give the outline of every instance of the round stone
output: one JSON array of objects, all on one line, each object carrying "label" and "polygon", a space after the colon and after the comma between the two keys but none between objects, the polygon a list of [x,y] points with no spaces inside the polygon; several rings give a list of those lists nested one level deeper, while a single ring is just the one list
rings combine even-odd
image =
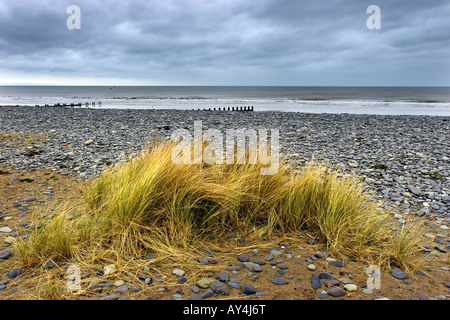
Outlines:
[{"label": "round stone", "polygon": [[174,269],[172,272],[173,274],[178,276],[180,277],[184,276],[185,273],[186,272],[180,269]]},{"label": "round stone", "polygon": [[125,282],[122,280],[117,280],[114,284],[114,286],[119,287],[123,286],[124,284],[125,286]]},{"label": "round stone", "polygon": [[373,294],[373,290],[368,288],[364,288],[362,292],[367,295]]},{"label": "round stone", "polygon": [[315,270],[316,268],[317,267],[313,264],[310,264],[306,267],[310,270]]},{"label": "round stone", "polygon": [[407,274],[402,271],[398,269],[393,269],[391,273],[392,276],[397,279],[402,280],[407,278]]},{"label": "round stone", "polygon": [[345,284],[344,287],[347,291],[352,292],[356,291],[357,290],[357,286],[354,284]]},{"label": "round stone", "polygon": [[346,294],[345,291],[340,288],[334,287],[332,287],[327,290],[327,294],[333,297],[337,297],[344,296]]},{"label": "round stone", "polygon": [[229,277],[227,273],[223,272],[219,273],[216,277],[216,279],[222,282],[227,282],[229,281]]},{"label": "round stone", "polygon": [[247,262],[249,261],[249,257],[248,254],[244,253],[244,254],[239,255],[238,260],[241,262]]}]

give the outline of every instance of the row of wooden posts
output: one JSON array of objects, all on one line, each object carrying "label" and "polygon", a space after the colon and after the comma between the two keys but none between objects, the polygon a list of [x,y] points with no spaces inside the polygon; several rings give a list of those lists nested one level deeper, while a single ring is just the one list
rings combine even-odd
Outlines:
[{"label": "row of wooden posts", "polygon": [[[86,107],[93,106],[91,107],[95,107],[96,106],[96,102],[88,103],[90,102],[85,102],[84,104],[80,103],[69,103],[71,104],[63,103],[56,103],[52,105],[48,104],[42,105],[45,107],[51,107],[49,106],[56,107],[80,107],[83,105]],[[97,103],[98,106],[102,106],[102,102],[101,101]],[[40,107],[40,105],[35,105],[36,107]]]},{"label": "row of wooden posts", "polygon": [[[254,107],[252,106],[242,106],[240,107],[225,107],[202,109],[199,108],[198,110],[213,111],[254,111]],[[66,103],[60,104],[62,103],[57,103],[52,105],[48,104],[43,105],[46,107],[80,107],[84,104],[81,103],[72,103],[68,104]],[[86,107],[91,107],[89,106],[96,107],[96,102],[88,103],[90,102],[85,102],[84,105]],[[102,106],[102,102],[100,100],[97,104],[100,108]],[[40,107],[40,105],[36,105],[36,107]]]},{"label": "row of wooden posts", "polygon": [[[254,107],[252,106],[246,106],[242,107],[243,106],[239,107],[226,107],[220,108],[220,106],[217,110],[217,108],[212,108],[204,109],[202,110],[213,111],[249,111],[254,111]],[[202,109],[197,109],[200,110]]]}]

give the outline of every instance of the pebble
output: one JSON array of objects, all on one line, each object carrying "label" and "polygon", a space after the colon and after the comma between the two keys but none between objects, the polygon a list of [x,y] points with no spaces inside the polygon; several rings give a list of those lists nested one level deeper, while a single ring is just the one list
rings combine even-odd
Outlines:
[{"label": "pebble", "polygon": [[116,268],[114,264],[112,264],[105,266],[103,269],[103,271],[104,275],[108,275],[112,274],[116,272]]},{"label": "pebble", "polygon": [[200,264],[207,265],[209,261],[207,258],[203,257],[200,257],[199,256],[198,261]]},{"label": "pebble", "polygon": [[210,278],[201,278],[201,279],[197,281],[196,285],[200,288],[206,289],[207,288],[214,282],[214,279]]},{"label": "pebble", "polygon": [[257,264],[250,262],[245,262],[244,261],[243,266],[246,268],[252,271],[257,272],[261,272],[262,270],[261,266]]},{"label": "pebble", "polygon": [[229,281],[228,284],[229,286],[234,288],[239,289],[241,288],[241,285],[240,284],[235,282]]},{"label": "pebble", "polygon": [[197,293],[201,290],[200,289],[198,286],[194,285],[190,287],[190,289],[193,293]]},{"label": "pebble", "polygon": [[5,260],[11,257],[12,256],[12,252],[9,250],[4,250],[0,251],[0,260]]},{"label": "pebble", "polygon": [[327,290],[327,294],[333,297],[337,297],[344,296],[346,294],[345,291],[340,288],[334,287],[332,287]]},{"label": "pebble", "polygon": [[125,286],[125,281],[121,280],[117,280],[114,284],[114,286],[119,287],[123,286],[124,284]]},{"label": "pebble", "polygon": [[220,281],[216,280],[210,285],[210,289],[215,293],[221,295],[229,295],[229,289],[227,285]]},{"label": "pebble", "polygon": [[362,290],[363,294],[369,295],[373,294],[373,290],[368,288],[366,288]]},{"label": "pebble", "polygon": [[279,278],[276,278],[272,280],[272,283],[278,285],[282,285],[286,284],[286,280],[285,282],[284,280]]},{"label": "pebble", "polygon": [[238,260],[241,262],[247,262],[249,261],[249,257],[248,254],[244,253],[244,254],[239,255]]},{"label": "pebble", "polygon": [[11,233],[13,230],[11,228],[7,227],[1,227],[0,230],[0,232],[7,233]]},{"label": "pebble", "polygon": [[313,264],[308,264],[307,268],[310,270],[315,270],[316,268],[317,267]]},{"label": "pebble", "polygon": [[273,260],[274,258],[274,256],[270,254],[266,254],[268,255],[265,255],[264,259],[269,262]]},{"label": "pebble", "polygon": [[132,287],[132,291],[135,292],[139,292],[141,289],[142,288],[138,285],[136,285]]},{"label": "pebble", "polygon": [[325,258],[330,254],[327,252],[316,252],[315,255],[317,258]]},{"label": "pebble", "polygon": [[16,278],[20,273],[20,269],[16,268],[17,269],[14,269],[9,272],[8,272],[7,276],[12,279],[12,278]]},{"label": "pebble", "polygon": [[206,299],[212,296],[213,296],[214,292],[210,289],[209,289],[202,295],[202,299]]},{"label": "pebble", "polygon": [[229,280],[229,275],[227,273],[223,272],[219,273],[216,277],[216,279],[222,282],[228,282]]},{"label": "pebble", "polygon": [[123,294],[127,293],[129,289],[128,288],[126,285],[123,285],[113,290],[114,293],[119,293]]},{"label": "pebble", "polygon": [[352,292],[356,291],[357,290],[357,286],[354,284],[345,284],[344,287],[347,291]]},{"label": "pebble", "polygon": [[277,250],[272,250],[270,251],[270,255],[272,255],[274,257],[278,256],[282,254],[282,252]]},{"label": "pebble", "polygon": [[315,289],[320,289],[322,287],[319,276],[315,274],[313,274],[311,280],[311,286]]},{"label": "pebble", "polygon": [[178,281],[179,284],[183,284],[187,282],[187,278],[185,277],[181,277]]},{"label": "pebble", "polygon": [[345,264],[345,263],[346,262],[342,261],[336,260],[338,261],[332,261],[331,264],[332,265],[336,267],[342,268]]},{"label": "pebble", "polygon": [[180,277],[184,276],[185,273],[186,272],[180,269],[174,269],[172,272],[173,274],[178,276]]},{"label": "pebble", "polygon": [[102,300],[118,300],[118,297],[114,295],[107,295],[109,296],[105,296],[100,299]]},{"label": "pebble", "polygon": [[251,295],[252,294],[256,294],[257,290],[252,286],[248,284],[244,284],[244,286],[242,288],[242,292],[245,294]]},{"label": "pebble", "polygon": [[398,269],[393,269],[391,273],[392,276],[397,279],[402,280],[407,278],[407,274],[402,271]]}]

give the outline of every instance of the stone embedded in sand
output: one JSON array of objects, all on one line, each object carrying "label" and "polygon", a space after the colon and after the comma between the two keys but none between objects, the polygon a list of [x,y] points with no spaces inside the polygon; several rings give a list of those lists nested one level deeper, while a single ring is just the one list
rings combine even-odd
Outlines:
[{"label": "stone embedded in sand", "polygon": [[1,229],[0,227],[0,232],[7,233],[11,233],[12,231],[12,229],[8,227],[2,227]]},{"label": "stone embedded in sand", "polygon": [[104,275],[109,275],[115,273],[117,271],[115,265],[113,264],[112,264],[105,266],[103,269],[103,271]]},{"label": "stone embedded in sand", "polygon": [[229,289],[227,285],[218,280],[215,280],[210,286],[210,288],[214,293],[222,295],[229,295]]},{"label": "stone embedded in sand", "polygon": [[311,280],[311,285],[314,289],[318,289],[322,287],[319,276],[315,274],[313,274]]},{"label": "stone embedded in sand", "polygon": [[9,250],[4,250],[0,251],[0,261],[1,259],[5,260],[9,258],[10,256],[11,258],[12,252]]},{"label": "stone embedded in sand", "polygon": [[207,258],[203,257],[199,257],[198,260],[199,263],[202,264],[207,265],[209,261],[208,260]]},{"label": "stone embedded in sand", "polygon": [[211,278],[201,278],[201,279],[197,281],[196,285],[200,288],[204,289],[209,288],[209,287],[215,280]]},{"label": "stone embedded in sand", "polygon": [[222,282],[227,282],[229,281],[229,277],[227,273],[223,272],[219,273],[216,277],[216,279]]},{"label": "stone embedded in sand", "polygon": [[261,266],[255,263],[249,262],[245,262],[244,261],[243,266],[246,268],[252,271],[259,272],[263,271],[262,270]]},{"label": "stone embedded in sand", "polygon": [[114,293],[119,293],[123,294],[127,293],[129,289],[128,288],[126,285],[123,285],[113,290]]},{"label": "stone embedded in sand", "polygon": [[252,294],[256,294],[257,290],[255,288],[248,284],[244,284],[243,289],[242,287],[242,291],[244,294],[248,294],[248,295]]},{"label": "stone embedded in sand", "polygon": [[345,262],[340,260],[335,261],[331,262],[331,266],[332,264],[333,266],[342,268],[345,264]]},{"label": "stone embedded in sand", "polygon": [[279,278],[276,278],[272,280],[272,283],[278,285],[282,285],[286,284],[286,280],[285,282],[284,280]]},{"label": "stone embedded in sand", "polygon": [[114,284],[114,286],[119,287],[123,286],[124,284],[125,286],[125,282],[122,280],[117,280]]},{"label": "stone embedded in sand", "polygon": [[356,291],[357,290],[357,286],[354,284],[345,284],[344,287],[347,291],[352,292]]},{"label": "stone embedded in sand", "polygon": [[16,278],[20,273],[20,269],[15,269],[13,270],[9,272],[8,272],[7,276],[12,279],[12,278]]},{"label": "stone embedded in sand", "polygon": [[330,254],[327,252],[316,252],[315,255],[315,257],[320,258],[324,258],[328,256]]},{"label": "stone embedded in sand", "polygon": [[407,274],[404,272],[398,269],[393,269],[391,273],[392,276],[397,279],[402,280],[407,278]]},{"label": "stone embedded in sand", "polygon": [[239,255],[238,260],[241,262],[247,262],[249,261],[249,257],[248,254],[244,253],[244,254]]},{"label": "stone embedded in sand", "polygon": [[316,268],[317,267],[313,264],[308,264],[307,268],[310,270],[315,270]]},{"label": "stone embedded in sand", "polygon": [[344,296],[346,294],[345,291],[340,288],[334,287],[332,287],[327,290],[327,294],[333,297],[337,297]]},{"label": "stone embedded in sand", "polygon": [[173,274],[178,276],[180,277],[184,276],[185,273],[186,272],[180,269],[174,269],[172,272]]}]

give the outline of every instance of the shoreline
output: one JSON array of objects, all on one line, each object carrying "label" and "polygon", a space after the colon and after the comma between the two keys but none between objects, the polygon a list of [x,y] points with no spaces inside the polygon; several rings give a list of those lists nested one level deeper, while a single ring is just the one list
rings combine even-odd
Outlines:
[{"label": "shoreline", "polygon": [[[99,106],[91,107],[75,106],[73,107],[69,105],[53,106],[21,105],[0,105],[0,108],[47,108],[57,110],[65,109],[74,110],[100,110],[105,111],[109,110],[132,111],[153,111],[170,112],[174,111],[183,112],[220,112],[224,113],[233,112],[237,113],[244,112],[249,112],[249,110],[233,110],[235,111],[227,110],[208,110],[208,108],[214,108],[214,106],[210,107],[190,108],[182,109],[159,107],[148,107],[142,108],[136,107],[132,108],[118,107],[97,107]],[[435,117],[450,118],[450,115],[434,114],[404,114],[400,113],[396,114],[386,113],[353,113],[345,111],[326,112],[310,111],[305,111],[305,109],[299,111],[293,110],[259,110],[256,108],[250,112],[265,113],[277,113],[310,114],[325,115],[323,114],[338,115],[371,116],[381,116],[404,117]],[[242,105],[235,106],[235,105],[229,107],[239,108]],[[226,108],[221,105],[215,107],[218,108]],[[247,106],[253,108],[255,106]],[[319,106],[317,109],[321,109]]]}]

